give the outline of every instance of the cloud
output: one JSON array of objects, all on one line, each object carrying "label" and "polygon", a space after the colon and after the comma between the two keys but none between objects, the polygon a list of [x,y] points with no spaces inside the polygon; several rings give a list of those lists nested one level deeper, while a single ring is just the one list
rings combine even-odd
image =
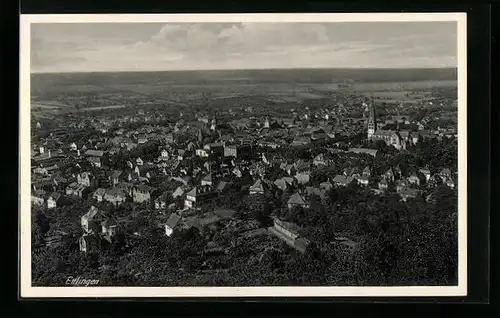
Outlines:
[{"label": "cloud", "polygon": [[32,31],[32,69],[37,70],[41,69],[68,70],[142,70],[197,69],[216,68],[220,69],[235,68],[350,67],[427,67],[456,66],[456,24],[444,22],[406,23],[380,22],[376,23],[187,23],[153,24],[97,24],[45,25]]}]

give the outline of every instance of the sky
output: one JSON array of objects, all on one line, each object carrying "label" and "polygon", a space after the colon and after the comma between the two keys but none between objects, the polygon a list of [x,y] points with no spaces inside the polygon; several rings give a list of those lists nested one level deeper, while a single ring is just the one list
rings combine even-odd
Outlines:
[{"label": "sky", "polygon": [[373,22],[283,23],[255,22],[251,23],[87,23],[37,23],[31,25],[31,73],[58,72],[147,71],[225,69],[313,68],[432,68],[457,66],[457,22]]}]

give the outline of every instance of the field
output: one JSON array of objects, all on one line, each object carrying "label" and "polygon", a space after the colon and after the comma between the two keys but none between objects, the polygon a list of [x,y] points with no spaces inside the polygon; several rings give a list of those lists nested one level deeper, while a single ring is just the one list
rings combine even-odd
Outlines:
[{"label": "field", "polygon": [[408,70],[338,70],[316,69],[294,69],[289,70],[205,71],[130,73],[32,74],[32,111],[63,110],[76,111],[121,108],[127,105],[144,105],[159,104],[181,106],[201,104],[222,107],[229,105],[249,105],[256,103],[274,105],[310,103],[329,102],[336,100],[336,95],[364,95],[377,101],[389,103],[415,103],[431,98],[431,90],[436,88],[451,89],[457,88],[456,69]]}]

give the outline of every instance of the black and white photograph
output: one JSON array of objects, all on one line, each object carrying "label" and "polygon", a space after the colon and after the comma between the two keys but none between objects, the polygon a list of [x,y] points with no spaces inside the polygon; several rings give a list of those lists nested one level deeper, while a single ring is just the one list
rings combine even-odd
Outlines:
[{"label": "black and white photograph", "polygon": [[466,233],[467,211],[465,14],[367,13],[359,14],[37,15],[21,16],[21,290],[24,297],[58,297],[293,296],[458,296],[466,294]]}]

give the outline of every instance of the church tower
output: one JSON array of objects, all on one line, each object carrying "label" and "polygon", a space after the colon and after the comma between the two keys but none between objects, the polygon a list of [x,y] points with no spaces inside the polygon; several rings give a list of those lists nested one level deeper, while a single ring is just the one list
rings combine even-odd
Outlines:
[{"label": "church tower", "polygon": [[266,116],[264,124],[264,128],[269,128],[270,126],[269,118],[270,117]]},{"label": "church tower", "polygon": [[211,127],[209,128],[213,131],[217,130],[216,129],[217,122],[216,121],[216,117],[214,116],[211,122]]},{"label": "church tower", "polygon": [[372,97],[371,105],[369,107],[369,111],[368,126],[367,135],[368,139],[371,139],[372,136],[375,132],[377,128],[376,112],[375,105],[375,104]]}]

